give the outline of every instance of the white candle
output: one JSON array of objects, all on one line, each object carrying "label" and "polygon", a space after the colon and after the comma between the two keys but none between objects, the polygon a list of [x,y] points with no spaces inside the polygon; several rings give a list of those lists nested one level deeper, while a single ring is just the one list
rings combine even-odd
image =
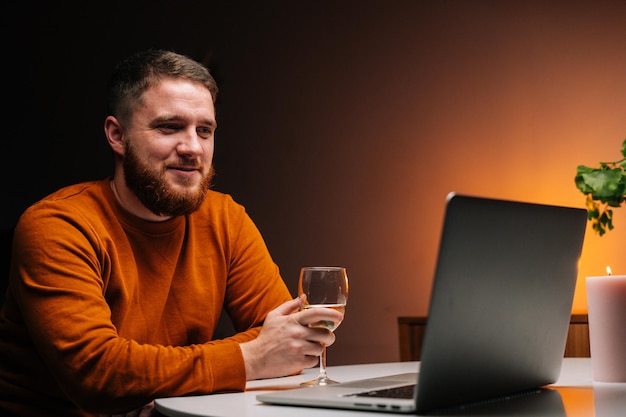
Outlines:
[{"label": "white candle", "polygon": [[626,275],[611,275],[611,269],[607,267],[608,275],[604,276],[587,277],[586,282],[589,326],[590,346],[593,375],[593,380],[601,382],[626,382]]}]

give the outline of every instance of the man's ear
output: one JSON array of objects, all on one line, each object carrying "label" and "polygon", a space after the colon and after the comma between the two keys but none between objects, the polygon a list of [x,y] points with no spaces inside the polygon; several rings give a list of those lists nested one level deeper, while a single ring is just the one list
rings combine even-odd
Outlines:
[{"label": "man's ear", "polygon": [[123,129],[121,125],[117,119],[113,116],[107,116],[104,122],[104,132],[108,142],[114,153],[120,155],[124,155],[124,136]]}]

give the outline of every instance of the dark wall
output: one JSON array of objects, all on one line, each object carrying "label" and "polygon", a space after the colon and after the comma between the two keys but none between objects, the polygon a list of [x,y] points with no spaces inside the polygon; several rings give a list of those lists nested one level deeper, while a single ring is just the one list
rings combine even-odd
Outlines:
[{"label": "dark wall", "polygon": [[[2,6],[2,37],[6,46],[3,61],[5,82],[9,92],[4,101],[8,121],[4,136],[9,148],[2,166],[3,187],[2,228],[14,225],[20,213],[31,203],[62,186],[82,180],[100,178],[112,172],[112,157],[103,135],[103,122],[105,115],[104,88],[108,75],[117,61],[136,50],[151,47],[174,48],[201,60],[211,55],[216,27],[212,20],[224,21],[223,15],[212,16],[210,2],[188,2],[187,7],[179,7],[186,2],[97,2],[83,3],[57,2],[5,2]],[[205,4],[202,10],[194,4]]]},{"label": "dark wall", "polygon": [[[33,202],[62,186],[87,179],[100,178],[112,172],[112,158],[102,132],[105,114],[104,87],[109,73],[118,61],[137,50],[152,47],[174,49],[207,64],[218,81],[221,91],[218,104],[219,128],[215,161],[218,171],[216,188],[225,190],[244,185],[249,174],[236,167],[259,155],[259,149],[271,149],[272,153],[259,156],[281,160],[292,155],[283,153],[296,132],[302,128],[292,111],[311,98],[305,94],[317,94],[322,107],[325,93],[319,86],[343,82],[332,78],[337,51],[335,42],[349,31],[351,25],[365,25],[367,21],[351,20],[361,14],[384,9],[380,1],[274,1],[270,3],[251,1],[97,1],[77,7],[75,2],[10,2],[2,4],[2,35],[7,48],[3,58],[6,84],[5,106],[9,122],[4,131],[5,143],[9,145],[8,160],[2,166],[4,202],[0,219],[2,228],[14,225],[20,213]],[[288,125],[290,137],[278,137],[267,134],[276,125]],[[396,6],[413,8],[410,1],[399,1]],[[375,65],[376,57],[364,64]]]}]

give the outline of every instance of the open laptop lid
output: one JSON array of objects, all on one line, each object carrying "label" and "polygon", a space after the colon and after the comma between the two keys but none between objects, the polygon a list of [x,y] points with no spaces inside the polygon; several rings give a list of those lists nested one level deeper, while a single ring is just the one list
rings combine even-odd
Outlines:
[{"label": "open laptop lid", "polygon": [[[398,413],[430,413],[435,410],[483,402],[499,397],[527,391],[555,382],[558,378],[564,353],[578,266],[586,225],[586,210],[459,195],[453,193],[448,196],[426,332],[422,347],[419,375],[397,375],[321,387],[274,391],[257,395],[257,400],[273,404],[338,408]],[[418,382],[413,399],[384,398],[365,398],[353,395],[368,389],[381,389],[411,382]]]},{"label": "open laptop lid", "polygon": [[436,271],[431,297],[427,326],[422,349],[416,408],[419,412],[471,402],[525,390],[555,382],[558,378],[563,358],[587,217],[586,210],[581,209],[475,197],[452,193],[448,195]]}]

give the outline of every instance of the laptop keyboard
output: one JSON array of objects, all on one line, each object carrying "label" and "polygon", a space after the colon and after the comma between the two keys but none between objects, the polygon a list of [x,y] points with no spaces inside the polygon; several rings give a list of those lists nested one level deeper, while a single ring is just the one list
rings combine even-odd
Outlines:
[{"label": "laptop keyboard", "polygon": [[391,388],[371,391],[354,394],[352,396],[363,397],[390,398],[399,398],[412,399],[414,396],[414,392],[415,384],[410,384],[408,385]]}]

